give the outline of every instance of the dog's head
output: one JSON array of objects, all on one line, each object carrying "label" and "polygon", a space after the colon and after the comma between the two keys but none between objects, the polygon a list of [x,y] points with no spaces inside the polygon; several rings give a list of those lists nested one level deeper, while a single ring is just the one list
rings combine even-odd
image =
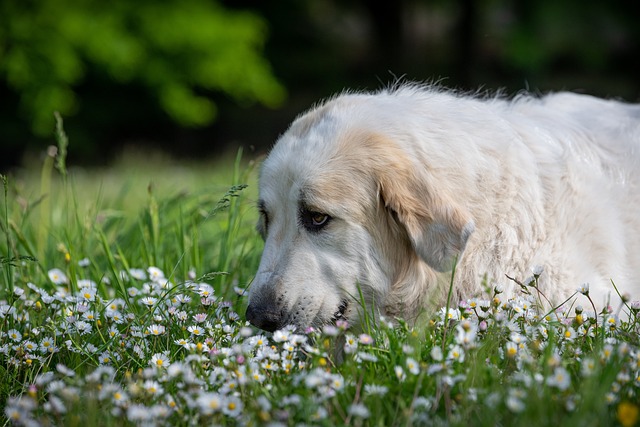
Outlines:
[{"label": "dog's head", "polygon": [[255,326],[270,331],[289,325],[300,327],[320,326],[343,318],[353,325],[358,323],[361,309],[359,298],[363,295],[366,309],[384,311],[389,295],[411,263],[426,263],[435,271],[448,271],[463,250],[474,225],[468,215],[450,198],[438,192],[437,183],[427,169],[412,157],[412,147],[388,135],[353,125],[325,106],[299,118],[277,143],[263,164],[260,179],[259,200],[260,220],[257,228],[266,242],[259,269],[250,288],[246,318]]}]

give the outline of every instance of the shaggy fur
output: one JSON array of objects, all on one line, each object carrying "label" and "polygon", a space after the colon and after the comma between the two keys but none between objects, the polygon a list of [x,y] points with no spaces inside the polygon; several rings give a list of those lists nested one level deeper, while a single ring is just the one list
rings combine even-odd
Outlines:
[{"label": "shaggy fur", "polygon": [[[526,95],[509,101],[499,98],[483,99],[425,86],[405,86],[371,94],[343,94],[301,115],[281,137],[263,164],[260,181],[260,230],[266,243],[259,269],[250,290],[247,317],[254,325],[270,331],[291,324],[301,327],[317,326],[344,318],[357,325],[361,306],[353,300],[363,295],[367,305],[386,315],[414,319],[427,304],[444,305],[455,261],[454,300],[483,295],[483,278],[503,286],[508,297],[518,291],[518,285],[504,275],[524,280],[535,265],[544,267],[538,287],[554,304],[562,302],[587,281],[590,285],[590,295],[599,309],[608,303],[615,307],[621,302],[611,283],[634,298],[640,298],[640,106],[569,93],[557,93],[538,98]],[[577,302],[589,308],[585,298]]]}]

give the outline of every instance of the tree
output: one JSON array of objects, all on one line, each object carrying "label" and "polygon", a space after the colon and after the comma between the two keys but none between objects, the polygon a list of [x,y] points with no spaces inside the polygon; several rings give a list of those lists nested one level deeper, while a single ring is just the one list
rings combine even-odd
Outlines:
[{"label": "tree", "polygon": [[227,10],[215,2],[203,0],[141,0],[137,1],[119,0],[106,1],[90,0],[42,0],[36,1],[0,2],[0,77],[19,98],[19,112],[29,121],[32,131],[38,135],[51,135],[55,110],[67,116],[75,113],[83,107],[76,90],[89,73],[103,74],[116,85],[141,84],[173,120],[183,126],[202,126],[210,123],[216,118],[216,105],[207,94],[220,91],[240,103],[258,102],[268,106],[277,106],[284,99],[284,89],[272,74],[270,66],[262,55],[266,33],[266,23],[253,13]]}]

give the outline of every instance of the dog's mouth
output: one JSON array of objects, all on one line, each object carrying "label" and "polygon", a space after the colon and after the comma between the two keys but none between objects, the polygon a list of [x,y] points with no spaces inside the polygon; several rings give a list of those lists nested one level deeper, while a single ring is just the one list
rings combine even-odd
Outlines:
[{"label": "dog's mouth", "polygon": [[340,304],[338,308],[331,318],[331,323],[335,323],[340,320],[341,320],[347,321],[346,314],[349,304],[349,302],[345,299],[343,299]]}]

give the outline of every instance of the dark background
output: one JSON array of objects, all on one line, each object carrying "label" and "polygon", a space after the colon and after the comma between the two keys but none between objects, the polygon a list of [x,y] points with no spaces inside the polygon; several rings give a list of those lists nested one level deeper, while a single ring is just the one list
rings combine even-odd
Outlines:
[{"label": "dark background", "polygon": [[[163,150],[177,159],[215,158],[241,145],[256,153],[264,153],[295,116],[320,99],[347,88],[374,91],[401,78],[410,81],[436,81],[445,86],[465,90],[503,90],[509,96],[526,89],[535,93],[569,90],[633,102],[640,101],[640,1],[529,0],[441,0],[431,1],[409,0],[382,1],[344,0],[228,0],[216,3],[206,0],[189,0],[194,4],[218,5],[226,11],[254,17],[264,26],[256,49],[270,67],[268,71],[284,90],[282,99],[234,95],[232,85],[217,87],[188,82],[195,93],[214,102],[218,113],[210,123],[186,123],[176,119],[159,103],[156,88],[145,79],[112,78],[87,50],[78,54],[84,72],[67,86],[77,100],[74,108],[61,109],[70,140],[69,163],[78,165],[107,164],[126,147],[135,146],[142,150]],[[39,3],[25,1],[26,7],[17,10],[9,0],[0,0],[0,64],[0,172],[36,158],[53,143],[53,121],[34,130],[34,110],[26,107],[32,99],[1,64],[17,45],[28,51],[38,31],[56,32],[56,20],[17,36],[7,29],[16,20],[10,15],[27,14]],[[186,52],[169,64],[179,71],[190,63],[187,55],[199,54]],[[83,7],[92,2],[57,2],[56,8]],[[173,14],[180,3],[167,2],[166,16]],[[36,80],[27,63],[21,73]],[[104,44],[109,47],[109,36],[105,36]],[[252,78],[241,75],[239,82]],[[193,24],[206,27],[200,20]]]}]

